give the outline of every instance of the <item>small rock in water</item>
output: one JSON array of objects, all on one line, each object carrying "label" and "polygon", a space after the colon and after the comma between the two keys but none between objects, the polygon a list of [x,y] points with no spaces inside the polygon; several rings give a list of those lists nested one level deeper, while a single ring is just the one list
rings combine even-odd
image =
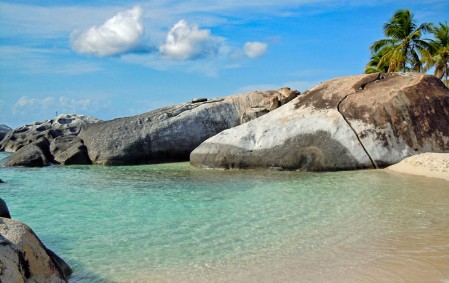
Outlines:
[{"label": "small rock in water", "polygon": [[0,217],[8,218],[12,218],[11,217],[9,210],[5,201],[1,198],[0,199]]},{"label": "small rock in water", "polygon": [[192,98],[192,103],[206,102],[208,99],[206,98],[194,98],[193,100]]}]

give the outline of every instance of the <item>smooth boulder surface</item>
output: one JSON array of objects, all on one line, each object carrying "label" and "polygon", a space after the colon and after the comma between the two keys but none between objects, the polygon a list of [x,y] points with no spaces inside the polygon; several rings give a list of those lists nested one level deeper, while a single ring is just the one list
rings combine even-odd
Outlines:
[{"label": "smooth boulder surface", "polygon": [[13,129],[3,124],[0,124],[0,141],[4,140],[3,139],[7,134],[9,132]]},{"label": "smooth boulder surface", "polygon": [[366,168],[379,168],[396,163],[409,156],[423,152],[449,152],[449,91],[439,79],[433,76],[415,73],[390,73],[350,76],[324,82],[303,94],[284,106],[258,119],[225,131],[205,141],[191,153],[190,158],[192,166],[204,168],[275,168],[293,170],[319,171],[328,170],[346,170]]},{"label": "smooth boulder surface", "polygon": [[95,164],[114,165],[140,164],[188,160],[190,152],[206,139],[222,131],[263,115],[275,109],[296,97],[299,92],[284,88],[276,91],[253,92],[248,94],[236,95],[218,99],[194,99],[194,102],[185,103],[166,107],[132,117],[122,118],[88,125],[82,129],[78,136],[82,139],[87,149],[90,160]]},{"label": "smooth boulder surface", "polygon": [[21,148],[39,139],[44,137],[51,141],[60,136],[66,136],[70,135],[75,136],[79,133],[81,127],[87,124],[101,121],[90,116],[71,114],[61,114],[54,118],[53,119],[41,122],[37,122],[17,128],[9,132],[0,143],[0,151],[16,152]]},{"label": "smooth boulder surface", "polygon": [[61,265],[63,261],[58,263],[61,258],[55,259],[47,249],[32,230],[32,229],[25,224],[18,221],[0,217],[0,282],[67,282],[67,278],[71,275],[71,270],[65,262]]}]

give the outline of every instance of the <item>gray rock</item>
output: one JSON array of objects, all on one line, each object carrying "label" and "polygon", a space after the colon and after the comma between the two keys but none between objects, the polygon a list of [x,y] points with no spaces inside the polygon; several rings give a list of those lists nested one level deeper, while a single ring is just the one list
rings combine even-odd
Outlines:
[{"label": "gray rock", "polygon": [[0,124],[0,141],[2,141],[4,137],[5,137],[8,132],[12,130],[13,129],[3,124]]},{"label": "gray rock", "polygon": [[329,170],[345,170],[363,168],[381,168],[398,162],[408,156],[426,151],[449,152],[449,90],[434,76],[412,73],[405,74],[393,73],[352,76],[336,79],[320,84],[282,107],[250,122],[222,132],[204,142],[190,154],[190,161],[193,166],[205,168],[277,168],[314,171]]},{"label": "gray rock", "polygon": [[58,268],[65,278],[69,278],[70,276],[73,272],[72,268],[60,257],[55,253],[51,250],[45,247],[45,249],[47,253],[52,260],[53,262]]},{"label": "gray rock", "polygon": [[5,162],[5,166],[15,166],[38,167],[47,166],[53,161],[53,157],[50,153],[49,148],[50,144],[47,138],[43,137],[38,140],[20,148],[16,153],[9,157],[7,161]]},{"label": "gray rock", "polygon": [[52,119],[42,122],[38,122],[20,127],[9,132],[0,143],[0,151],[2,150],[12,152],[16,152],[21,148],[43,137],[47,138],[50,141],[60,136],[73,135],[77,135],[79,132],[81,127],[87,124],[101,121],[95,118],[83,115],[62,114]]},{"label": "gray rock", "polygon": [[194,103],[205,102],[209,99],[205,98],[193,98],[191,102]]},{"label": "gray rock", "polygon": [[58,257],[55,259],[53,255],[48,253],[48,250],[32,230],[26,224],[13,220],[0,217],[0,282],[66,282],[70,272],[64,273],[63,268],[67,268],[67,263],[62,264],[63,260]]},{"label": "gray rock", "polygon": [[87,149],[83,142],[79,137],[70,135],[71,136],[62,136],[58,137],[51,142],[50,147],[50,153],[54,156],[54,160],[59,163],[64,165],[79,164],[92,164],[88,156]]},{"label": "gray rock", "polygon": [[5,201],[1,198],[0,199],[0,217],[7,218],[11,218],[11,216],[9,210]]},{"label": "gray rock", "polygon": [[207,102],[187,103],[166,107],[136,116],[112,120],[88,125],[82,129],[78,136],[83,140],[88,150],[89,157],[92,162],[97,164],[114,165],[133,164],[188,160],[190,152],[202,142],[208,138],[224,130],[238,125],[258,116],[252,114],[256,109],[266,113],[282,105],[297,96],[298,92],[287,89],[276,91],[254,92],[247,94],[231,96],[220,99],[208,100]]}]

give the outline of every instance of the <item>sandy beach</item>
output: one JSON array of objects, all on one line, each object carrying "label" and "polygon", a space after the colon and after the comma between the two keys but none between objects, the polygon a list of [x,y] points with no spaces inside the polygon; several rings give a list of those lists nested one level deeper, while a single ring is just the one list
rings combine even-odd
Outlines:
[{"label": "sandy beach", "polygon": [[388,167],[387,170],[391,170],[396,172],[410,174],[443,179],[449,181],[449,153],[425,153],[417,155],[405,159],[397,164]]}]

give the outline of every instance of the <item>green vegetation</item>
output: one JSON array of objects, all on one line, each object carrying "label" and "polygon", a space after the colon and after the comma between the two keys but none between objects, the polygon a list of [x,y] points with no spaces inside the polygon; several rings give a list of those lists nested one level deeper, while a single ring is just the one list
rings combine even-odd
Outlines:
[{"label": "green vegetation", "polygon": [[449,52],[449,28],[447,22],[443,23],[445,24],[440,23],[438,27],[434,28],[433,32],[435,39],[431,42],[432,48],[430,61],[429,59],[427,68],[433,67],[435,68],[434,75],[442,79],[444,76],[444,81],[448,86],[448,78]]},{"label": "green vegetation", "polygon": [[[433,69],[436,76],[445,81],[448,86],[449,42],[449,30],[447,22],[436,27],[430,23],[424,23],[417,25],[412,12],[408,9],[396,11],[390,20],[384,24],[383,30],[386,38],[374,42],[370,47],[372,56],[365,68],[365,73],[384,72],[405,72],[409,71],[424,72]],[[426,38],[422,37],[426,34],[433,34],[434,39]]]}]

